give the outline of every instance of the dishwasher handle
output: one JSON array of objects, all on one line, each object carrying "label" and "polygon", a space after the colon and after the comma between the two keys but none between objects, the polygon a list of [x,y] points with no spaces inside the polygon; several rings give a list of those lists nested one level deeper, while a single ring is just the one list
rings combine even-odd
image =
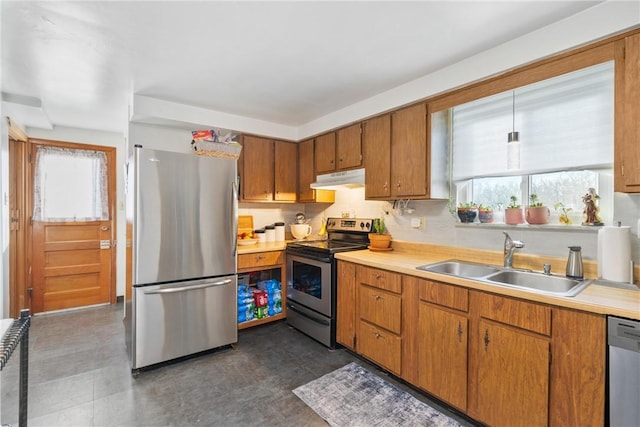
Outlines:
[{"label": "dishwasher handle", "polygon": [[224,286],[229,284],[233,281],[230,279],[225,279],[225,280],[208,283],[198,285],[167,288],[145,291],[144,293],[145,295],[160,294],[165,294],[183,292],[201,289],[217,286]]},{"label": "dishwasher handle", "polygon": [[608,345],[640,353],[640,322],[621,318],[609,317],[608,320]]}]

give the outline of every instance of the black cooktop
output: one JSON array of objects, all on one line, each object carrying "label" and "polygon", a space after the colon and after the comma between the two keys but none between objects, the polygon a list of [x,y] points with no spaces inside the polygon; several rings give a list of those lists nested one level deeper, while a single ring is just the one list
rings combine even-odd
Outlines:
[{"label": "black cooktop", "polygon": [[332,253],[344,251],[366,249],[368,243],[364,242],[353,242],[334,240],[318,240],[316,241],[300,241],[289,243],[287,247],[295,250],[296,247],[305,249],[314,250]]}]

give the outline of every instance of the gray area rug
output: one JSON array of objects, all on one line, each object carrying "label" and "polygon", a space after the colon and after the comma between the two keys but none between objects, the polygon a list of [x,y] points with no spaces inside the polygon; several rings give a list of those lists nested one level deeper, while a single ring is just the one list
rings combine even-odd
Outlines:
[{"label": "gray area rug", "polygon": [[355,363],[351,363],[343,367],[297,388],[293,392],[303,401],[332,426],[340,427],[347,426],[367,427],[372,426],[415,426],[460,427],[459,423],[422,402]]}]

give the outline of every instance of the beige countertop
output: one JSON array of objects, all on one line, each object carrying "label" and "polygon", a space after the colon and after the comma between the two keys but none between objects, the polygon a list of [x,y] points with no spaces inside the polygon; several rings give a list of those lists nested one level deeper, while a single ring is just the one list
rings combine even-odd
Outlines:
[{"label": "beige countertop", "polygon": [[238,245],[237,249],[238,251],[238,255],[256,253],[262,252],[277,251],[282,251],[286,249],[287,241],[276,241],[278,242],[264,243],[258,243],[250,245]]},{"label": "beige countertop", "polygon": [[470,289],[475,289],[563,307],[577,309],[589,312],[607,315],[613,315],[640,320],[640,290],[623,289],[595,284],[590,285],[574,297],[566,297],[543,294],[506,287],[488,284],[478,281],[429,272],[415,269],[419,266],[437,262],[452,258],[450,254],[416,253],[402,251],[374,252],[367,250],[343,252],[335,255],[337,259],[373,267],[466,287]]}]

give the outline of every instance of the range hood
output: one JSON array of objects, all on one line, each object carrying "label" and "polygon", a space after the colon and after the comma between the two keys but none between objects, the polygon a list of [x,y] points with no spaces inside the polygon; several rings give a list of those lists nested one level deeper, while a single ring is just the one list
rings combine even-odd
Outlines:
[{"label": "range hood", "polygon": [[354,188],[363,187],[365,183],[365,168],[357,169],[331,173],[329,174],[317,175],[316,182],[309,185],[313,189],[320,189],[333,190],[347,188]]}]

